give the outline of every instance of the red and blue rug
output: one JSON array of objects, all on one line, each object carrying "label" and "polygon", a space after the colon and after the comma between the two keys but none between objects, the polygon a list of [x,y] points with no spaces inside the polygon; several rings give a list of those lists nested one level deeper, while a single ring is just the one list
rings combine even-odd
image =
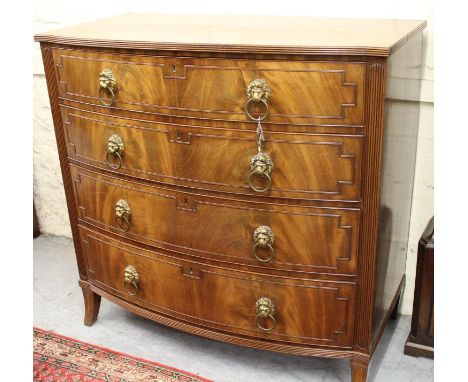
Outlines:
[{"label": "red and blue rug", "polygon": [[33,382],[40,382],[172,382],[213,382],[199,376],[154,362],[134,357],[97,346],[89,344],[45,330],[34,328],[34,351]]}]

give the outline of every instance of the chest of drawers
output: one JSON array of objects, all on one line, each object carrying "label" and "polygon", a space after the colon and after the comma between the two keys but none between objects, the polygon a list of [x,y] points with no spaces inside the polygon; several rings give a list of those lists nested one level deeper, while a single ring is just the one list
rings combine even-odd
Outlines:
[{"label": "chest of drawers", "polygon": [[418,92],[423,22],[386,20],[327,20],[304,18],[197,16],[125,15],[37,36],[41,46],[85,308],[85,325],[92,325],[97,318],[101,296],[155,321],[191,333],[244,346],[302,355],[351,359],[353,382],[366,381],[369,361],[389,317],[396,311],[403,285],[419,111],[399,101]]}]

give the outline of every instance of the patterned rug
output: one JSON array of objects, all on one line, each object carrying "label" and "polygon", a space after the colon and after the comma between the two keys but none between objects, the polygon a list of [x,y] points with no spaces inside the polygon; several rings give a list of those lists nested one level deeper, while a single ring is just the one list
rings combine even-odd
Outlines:
[{"label": "patterned rug", "polygon": [[141,359],[100,347],[81,342],[64,336],[40,329],[34,328],[33,382],[99,382],[103,381],[110,382],[213,382],[186,372],[154,362]]}]

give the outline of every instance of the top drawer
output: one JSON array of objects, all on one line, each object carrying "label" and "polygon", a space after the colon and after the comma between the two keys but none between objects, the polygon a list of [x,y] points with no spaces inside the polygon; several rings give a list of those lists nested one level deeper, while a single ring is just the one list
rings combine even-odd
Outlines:
[{"label": "top drawer", "polygon": [[[100,73],[106,69],[111,71],[115,79],[114,100],[110,108],[141,111],[158,114],[237,121],[250,121],[244,110],[247,99],[246,87],[255,79],[266,79],[272,94],[268,100],[269,114],[267,121],[272,123],[307,124],[359,125],[363,124],[365,63],[354,62],[288,61],[171,57],[136,55],[60,49],[54,49],[54,60],[58,73],[60,97],[81,102],[99,105]],[[105,103],[111,103],[110,92],[103,91],[101,95]],[[252,114],[264,110],[255,110],[260,103],[252,104]]]}]

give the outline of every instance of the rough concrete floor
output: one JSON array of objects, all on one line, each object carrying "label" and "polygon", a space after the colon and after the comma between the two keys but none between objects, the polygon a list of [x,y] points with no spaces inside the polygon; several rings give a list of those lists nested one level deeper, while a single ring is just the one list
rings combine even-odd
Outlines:
[{"label": "rough concrete floor", "polygon": [[[135,356],[148,359],[191,372],[218,382],[239,382],[252,381],[273,382],[302,381],[307,382],[324,381],[329,382],[350,381],[349,361],[294,356],[240,347],[198,337],[159,325],[148,320],[137,316],[106,300],[102,300],[98,321],[91,328],[83,325],[84,308],[82,294],[77,282],[78,278],[72,241],[63,237],[41,236],[34,240],[34,326]],[[415,358],[403,355],[403,347],[410,329],[410,317],[404,316],[388,325],[374,356],[370,369],[369,382],[433,382],[433,361],[425,358]]]}]

